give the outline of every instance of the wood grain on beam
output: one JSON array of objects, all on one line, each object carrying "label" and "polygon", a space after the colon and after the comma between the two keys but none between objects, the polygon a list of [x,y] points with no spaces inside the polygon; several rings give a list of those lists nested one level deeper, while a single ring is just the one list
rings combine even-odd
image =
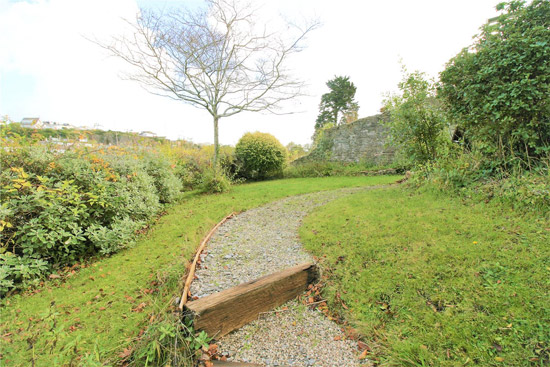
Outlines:
[{"label": "wood grain on beam", "polygon": [[216,338],[220,337],[258,318],[259,314],[273,309],[296,297],[308,288],[306,287],[318,279],[318,270],[316,265],[312,263],[304,263],[258,279],[199,299],[185,304],[186,312],[193,318],[195,330],[204,330],[210,336]]}]

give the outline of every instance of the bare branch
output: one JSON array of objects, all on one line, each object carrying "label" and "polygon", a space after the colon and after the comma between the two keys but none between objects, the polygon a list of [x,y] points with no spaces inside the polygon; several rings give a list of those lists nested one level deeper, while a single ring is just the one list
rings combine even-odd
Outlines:
[{"label": "bare branch", "polygon": [[123,60],[133,67],[133,72],[125,76],[139,83],[150,92],[184,102],[206,110],[214,117],[215,133],[215,144],[217,144],[217,123],[220,118],[234,115],[244,111],[277,113],[282,103],[303,95],[304,83],[293,77],[287,66],[290,57],[303,49],[306,36],[320,25],[318,21],[308,22],[303,28],[289,23],[286,32],[268,30],[265,24],[259,26],[254,22],[256,10],[250,5],[234,0],[206,0],[208,5],[206,10],[193,11],[177,9],[157,13],[142,10],[134,22],[127,22],[133,34],[114,38],[110,44],[98,43],[113,55]]}]

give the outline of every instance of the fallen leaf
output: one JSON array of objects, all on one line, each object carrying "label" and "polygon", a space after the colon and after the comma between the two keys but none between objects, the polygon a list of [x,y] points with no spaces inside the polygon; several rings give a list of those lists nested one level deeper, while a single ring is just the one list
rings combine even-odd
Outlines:
[{"label": "fallen leaf", "polygon": [[339,335],[334,337],[334,341],[338,341],[342,339],[343,338]]},{"label": "fallen leaf", "polygon": [[208,352],[211,354],[215,354],[218,347],[216,344],[210,344],[208,348]]},{"label": "fallen leaf", "polygon": [[369,350],[370,352],[370,347],[365,343],[361,341],[358,341],[357,343],[358,349],[362,351],[365,350]]},{"label": "fallen leaf", "polygon": [[143,312],[143,310],[147,305],[147,304],[143,302],[144,303],[141,303],[136,307],[132,309],[132,312]]},{"label": "fallen leaf", "polygon": [[360,353],[359,359],[362,360],[366,358],[368,354],[368,350],[365,349],[361,354]]},{"label": "fallen leaf", "polygon": [[123,360],[127,359],[131,355],[133,351],[132,348],[128,347],[129,348],[125,348],[118,356]]},{"label": "fallen leaf", "polygon": [[61,276],[57,274],[50,274],[49,277],[51,279],[56,279],[61,278]]},{"label": "fallen leaf", "polygon": [[504,360],[504,358],[502,357],[495,357],[495,361],[499,362],[503,362]]}]

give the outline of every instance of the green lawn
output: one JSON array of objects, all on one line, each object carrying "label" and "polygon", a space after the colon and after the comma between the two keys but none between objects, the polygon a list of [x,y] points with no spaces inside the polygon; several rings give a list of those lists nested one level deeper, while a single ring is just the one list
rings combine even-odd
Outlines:
[{"label": "green lawn", "polygon": [[[382,366],[544,366],[550,365],[550,223],[541,217],[523,216],[508,209],[492,205],[464,203],[460,200],[429,192],[413,192],[401,187],[365,192],[333,201],[307,217],[301,230],[301,236],[308,250],[319,257],[326,256],[323,265],[329,277],[324,292],[334,308],[339,309],[364,336],[372,351],[370,358],[379,361]],[[349,309],[345,310],[340,298]]]},{"label": "green lawn", "polygon": [[[49,281],[34,295],[16,295],[2,301],[0,330],[1,342],[2,366],[31,366],[33,358],[36,366],[91,364],[93,360],[112,361],[132,341],[151,318],[151,314],[167,303],[177,294],[179,281],[184,275],[187,260],[191,258],[199,242],[212,226],[232,211],[242,211],[287,196],[310,192],[348,187],[383,184],[393,182],[399,178],[395,176],[374,177],[338,177],[307,179],[291,179],[235,186],[229,193],[209,196],[189,195],[179,204],[172,207],[147,234],[140,239],[135,247],[105,259],[100,260],[62,280]],[[83,357],[91,361],[83,363]]]}]

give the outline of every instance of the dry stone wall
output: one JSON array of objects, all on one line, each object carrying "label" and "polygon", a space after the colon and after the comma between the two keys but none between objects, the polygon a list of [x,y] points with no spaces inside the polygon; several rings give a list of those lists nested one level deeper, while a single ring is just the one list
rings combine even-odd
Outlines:
[{"label": "dry stone wall", "polygon": [[389,129],[381,123],[382,114],[360,119],[352,123],[341,125],[325,131],[324,140],[319,146],[307,156],[294,162],[298,163],[307,161],[326,160],[344,162],[361,162],[365,161],[383,164],[392,162],[394,154],[394,149],[386,145]]}]

